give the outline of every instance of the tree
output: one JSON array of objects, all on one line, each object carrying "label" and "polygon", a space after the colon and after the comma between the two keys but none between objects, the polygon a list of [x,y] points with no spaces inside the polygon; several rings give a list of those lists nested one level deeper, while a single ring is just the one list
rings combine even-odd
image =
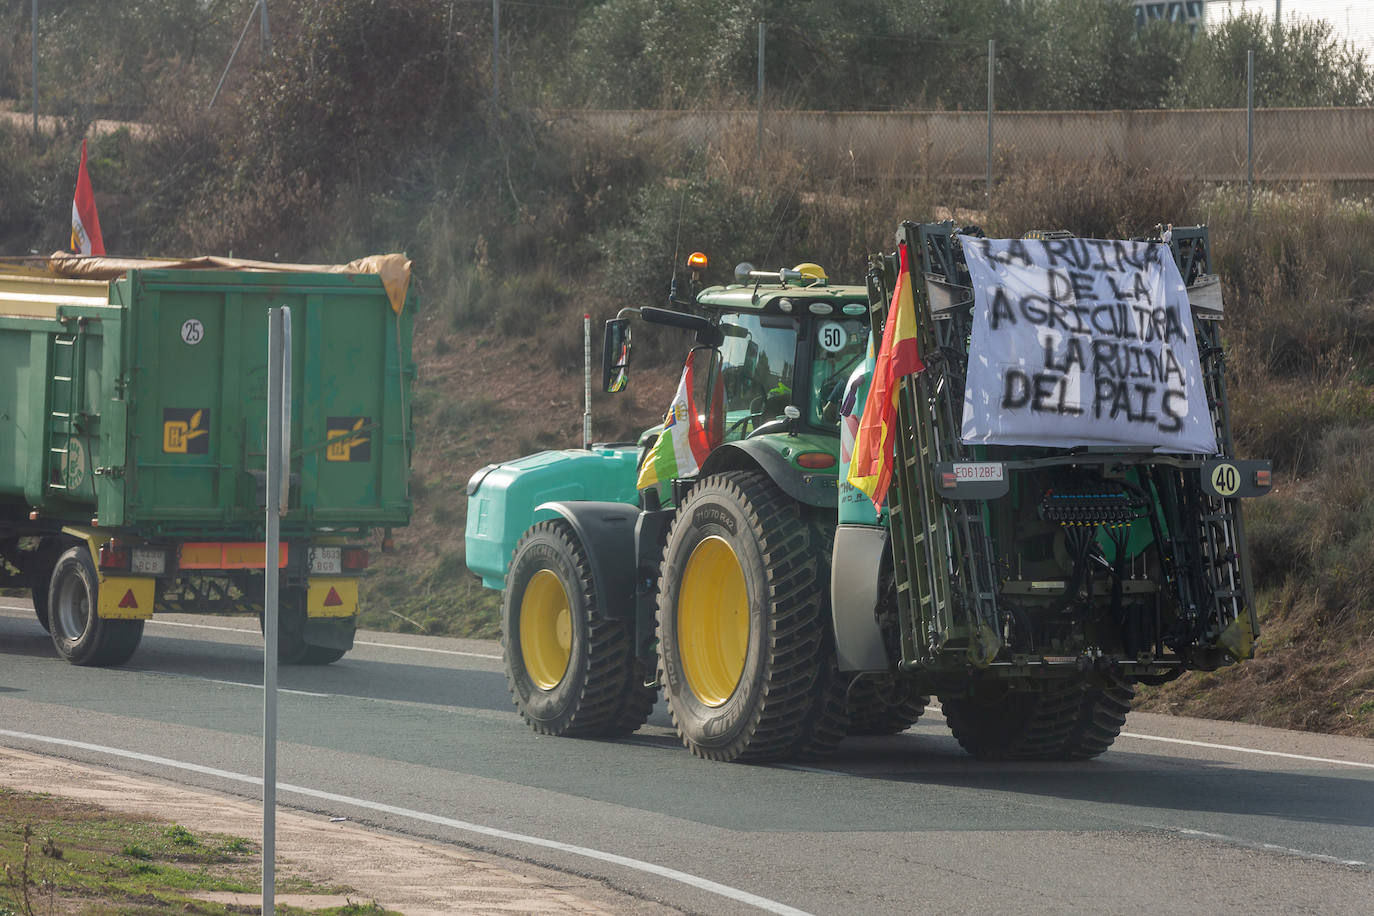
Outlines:
[{"label": "tree", "polygon": [[1247,51],[1255,52],[1255,105],[1261,107],[1353,106],[1374,104],[1374,73],[1362,54],[1336,38],[1328,22],[1309,19],[1291,19],[1278,30],[1259,13],[1240,14],[1209,29],[1191,47],[1176,87],[1176,107],[1244,107],[1246,99]]}]

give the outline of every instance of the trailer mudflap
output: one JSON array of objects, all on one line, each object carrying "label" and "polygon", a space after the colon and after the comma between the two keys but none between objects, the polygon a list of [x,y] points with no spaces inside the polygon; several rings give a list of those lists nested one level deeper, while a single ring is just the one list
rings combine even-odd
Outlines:
[{"label": "trailer mudflap", "polygon": [[304,639],[307,645],[346,651],[353,649],[356,626],[356,617],[338,617],[336,618],[307,618],[304,630]]}]

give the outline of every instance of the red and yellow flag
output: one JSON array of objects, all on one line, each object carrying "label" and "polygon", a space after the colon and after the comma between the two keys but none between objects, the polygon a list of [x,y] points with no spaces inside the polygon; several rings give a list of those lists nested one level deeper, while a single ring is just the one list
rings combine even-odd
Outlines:
[{"label": "red and yellow flag", "polygon": [[92,188],[87,169],[87,153],[86,142],[83,138],[80,163],[72,210],[72,227],[70,245],[71,250],[80,254],[101,256],[106,255]]},{"label": "red and yellow flag", "polygon": [[916,335],[917,329],[908,250],[904,242],[899,245],[900,265],[881,344],[876,359],[872,381],[862,412],[848,478],[849,483],[868,494],[877,509],[881,510],[892,477],[894,460],[894,436],[900,378],[925,369],[918,352]]}]

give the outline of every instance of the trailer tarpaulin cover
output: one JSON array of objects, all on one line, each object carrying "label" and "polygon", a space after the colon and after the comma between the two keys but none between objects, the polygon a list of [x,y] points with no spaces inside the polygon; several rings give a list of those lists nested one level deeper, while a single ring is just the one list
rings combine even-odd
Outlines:
[{"label": "trailer tarpaulin cover", "polygon": [[121,279],[127,271],[135,269],[188,269],[359,274],[376,274],[380,277],[393,310],[398,313],[402,310],[408,290],[412,262],[402,254],[373,255],[355,260],[343,265],[320,265],[281,263],[209,256],[181,259],[165,259],[94,257],[58,252],[46,259],[46,270],[53,276],[67,278],[111,281]]},{"label": "trailer tarpaulin cover", "polygon": [[1161,243],[1079,239],[1029,240],[961,237],[974,291],[974,311],[961,436],[964,443],[1046,446],[1141,446],[1172,453],[1214,454],[1218,446],[1199,366],[1198,350],[1186,288],[1167,245]]}]

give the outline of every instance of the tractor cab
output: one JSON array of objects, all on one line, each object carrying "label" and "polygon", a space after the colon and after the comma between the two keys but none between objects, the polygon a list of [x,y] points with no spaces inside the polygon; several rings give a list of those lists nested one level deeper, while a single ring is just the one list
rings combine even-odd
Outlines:
[{"label": "tractor cab", "polygon": [[[713,368],[720,380],[721,403],[710,408],[722,412],[725,442],[771,433],[809,431],[837,435],[840,409],[846,383],[868,350],[868,296],[864,287],[828,285],[824,271],[815,264],[803,264],[790,271],[762,272],[742,263],[736,276],[745,282],[702,290],[696,302],[712,314],[723,336]],[[718,390],[708,382],[707,391]]]},{"label": "tractor cab", "polygon": [[[648,431],[642,441],[646,454],[667,428],[680,421],[698,430],[705,455],[677,477],[687,479],[720,462],[755,463],[776,479],[794,482],[805,502],[818,505],[833,502],[838,458],[839,423],[849,379],[869,351],[869,298],[866,286],[831,285],[821,266],[806,262],[794,268],[764,272],[745,262],[736,267],[734,283],[700,289],[695,296],[695,312],[650,307],[637,310],[640,320],[697,331],[697,344],[688,355],[682,385],[663,425]],[[622,390],[626,384],[630,352],[629,318],[621,316],[607,323],[603,387],[608,393]],[[694,255],[689,264],[705,266],[704,256]],[[664,501],[676,501],[665,488]]]}]

